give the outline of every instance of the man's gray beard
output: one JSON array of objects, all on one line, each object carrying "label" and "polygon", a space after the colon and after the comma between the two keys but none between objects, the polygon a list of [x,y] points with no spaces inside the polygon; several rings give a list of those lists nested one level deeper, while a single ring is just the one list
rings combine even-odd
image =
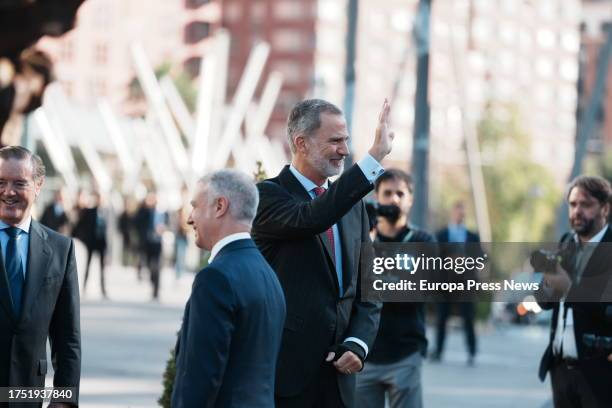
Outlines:
[{"label": "man's gray beard", "polygon": [[308,160],[311,166],[321,171],[322,175],[327,178],[335,176],[341,174],[344,168],[344,160],[342,160],[341,165],[338,169],[327,160],[325,160],[315,156],[316,157],[310,157]]}]

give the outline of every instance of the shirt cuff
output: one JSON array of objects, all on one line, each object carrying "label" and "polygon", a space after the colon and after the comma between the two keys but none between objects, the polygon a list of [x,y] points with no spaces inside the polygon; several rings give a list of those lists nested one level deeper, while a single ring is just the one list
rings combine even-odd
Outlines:
[{"label": "shirt cuff", "polygon": [[357,164],[363,173],[370,183],[373,183],[384,171],[384,169],[379,162],[375,159],[369,154],[366,154]]},{"label": "shirt cuff", "polygon": [[367,357],[369,350],[367,344],[361,340],[355,337],[349,337],[345,339],[344,342],[353,342],[360,346],[364,351],[365,352],[365,356]]}]

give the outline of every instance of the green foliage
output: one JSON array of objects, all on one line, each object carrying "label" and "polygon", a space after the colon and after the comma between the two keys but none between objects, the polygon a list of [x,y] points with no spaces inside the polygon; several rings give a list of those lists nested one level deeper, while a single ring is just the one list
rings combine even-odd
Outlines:
[{"label": "green foliage", "polygon": [[171,399],[174,381],[176,373],[176,368],[175,353],[173,348],[170,352],[170,356],[167,362],[165,371],[163,375],[163,392],[161,396],[158,400],[159,406],[163,408],[171,408]]},{"label": "green foliage", "polygon": [[602,162],[602,176],[611,182],[612,182],[612,150],[608,150],[610,151],[604,151]]},{"label": "green foliage", "polygon": [[531,159],[530,138],[521,127],[520,118],[516,109],[509,107],[502,107],[499,114],[488,110],[478,126],[478,135],[483,156],[489,158],[495,164],[483,168],[491,224],[493,242],[533,242],[555,238],[550,235],[555,215],[555,209],[561,194],[547,168]]},{"label": "green foliage", "polygon": [[267,174],[264,168],[263,169],[263,165],[262,161],[257,161],[256,163],[257,167],[256,171],[253,174],[255,182],[263,181],[264,180],[268,178]]}]

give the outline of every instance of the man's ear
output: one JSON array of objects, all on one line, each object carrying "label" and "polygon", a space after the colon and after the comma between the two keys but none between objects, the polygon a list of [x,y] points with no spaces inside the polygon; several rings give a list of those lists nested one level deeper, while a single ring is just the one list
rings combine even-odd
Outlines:
[{"label": "man's ear", "polygon": [[43,184],[45,180],[44,175],[42,178],[41,176],[38,180],[34,180],[35,195],[37,198],[41,190]]},{"label": "man's ear", "polygon": [[229,202],[227,198],[222,196],[216,199],[215,208],[215,214],[216,218],[219,218],[225,215],[229,210]]},{"label": "man's ear", "polygon": [[307,153],[308,150],[305,136],[302,133],[295,137],[294,142],[294,143],[296,147],[296,152],[302,153],[303,154]]}]

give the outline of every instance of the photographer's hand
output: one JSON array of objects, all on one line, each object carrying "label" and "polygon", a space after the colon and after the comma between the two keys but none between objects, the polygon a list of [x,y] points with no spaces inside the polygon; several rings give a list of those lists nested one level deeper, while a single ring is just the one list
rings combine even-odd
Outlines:
[{"label": "photographer's hand", "polygon": [[608,361],[612,363],[612,355],[611,353],[608,357]]},{"label": "photographer's hand", "polygon": [[387,99],[385,99],[382,109],[379,115],[379,121],[376,129],[374,142],[368,153],[379,162],[392,151],[392,142],[394,138],[394,133],[389,128],[388,122],[390,111],[390,105]]},{"label": "photographer's hand", "polygon": [[561,297],[565,296],[569,290],[571,284],[571,280],[568,273],[558,264],[557,264],[555,273],[544,273],[543,279],[545,286],[553,290],[555,294]]}]

